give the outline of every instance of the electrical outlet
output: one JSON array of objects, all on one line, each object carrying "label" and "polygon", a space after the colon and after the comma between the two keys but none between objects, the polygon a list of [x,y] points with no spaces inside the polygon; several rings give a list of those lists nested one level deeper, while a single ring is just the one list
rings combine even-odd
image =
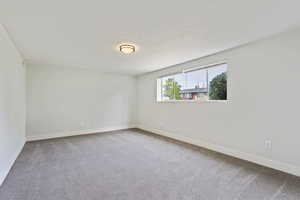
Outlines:
[{"label": "electrical outlet", "polygon": [[266,140],[265,143],[265,148],[268,149],[272,149],[272,141],[270,140]]}]

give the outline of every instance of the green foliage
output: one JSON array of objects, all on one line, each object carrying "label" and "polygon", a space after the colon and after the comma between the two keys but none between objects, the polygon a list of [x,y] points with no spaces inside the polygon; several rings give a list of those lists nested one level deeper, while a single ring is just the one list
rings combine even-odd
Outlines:
[{"label": "green foliage", "polygon": [[211,100],[227,100],[227,76],[225,72],[219,75],[218,74],[215,78],[214,77],[210,83],[209,96]]},{"label": "green foliage", "polygon": [[173,80],[175,79],[170,78],[167,80],[166,81],[164,85],[165,92],[164,96],[169,97],[170,100],[173,100],[175,96],[175,100],[180,100],[182,99],[180,95],[180,93],[181,85],[177,84],[179,83]]}]

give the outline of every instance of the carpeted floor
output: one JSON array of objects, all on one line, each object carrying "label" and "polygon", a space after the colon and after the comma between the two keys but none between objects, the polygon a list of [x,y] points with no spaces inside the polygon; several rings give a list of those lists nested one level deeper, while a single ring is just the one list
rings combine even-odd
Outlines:
[{"label": "carpeted floor", "polygon": [[7,200],[233,200],[237,199],[246,200],[300,200],[300,179],[290,175],[200,148],[155,136],[138,130],[126,130],[107,133],[47,140],[27,143],[4,183],[0,188],[0,200]]}]

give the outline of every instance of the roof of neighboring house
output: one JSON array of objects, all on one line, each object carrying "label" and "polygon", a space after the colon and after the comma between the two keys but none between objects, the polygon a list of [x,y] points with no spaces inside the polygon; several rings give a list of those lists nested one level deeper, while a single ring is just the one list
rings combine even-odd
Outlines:
[{"label": "roof of neighboring house", "polygon": [[193,93],[207,93],[208,92],[207,88],[191,88],[193,89],[188,89],[180,90],[179,94],[180,92],[180,94]]}]

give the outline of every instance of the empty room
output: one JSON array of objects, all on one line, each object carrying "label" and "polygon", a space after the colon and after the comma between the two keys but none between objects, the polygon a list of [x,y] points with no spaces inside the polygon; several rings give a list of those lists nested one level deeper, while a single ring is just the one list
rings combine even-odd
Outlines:
[{"label": "empty room", "polygon": [[35,0],[19,1],[15,0],[3,0],[0,9],[0,200],[300,200],[300,137],[299,130],[300,116],[300,0],[208,1],[202,0],[179,1],[169,0],[90,1],[50,0],[39,1]]}]

